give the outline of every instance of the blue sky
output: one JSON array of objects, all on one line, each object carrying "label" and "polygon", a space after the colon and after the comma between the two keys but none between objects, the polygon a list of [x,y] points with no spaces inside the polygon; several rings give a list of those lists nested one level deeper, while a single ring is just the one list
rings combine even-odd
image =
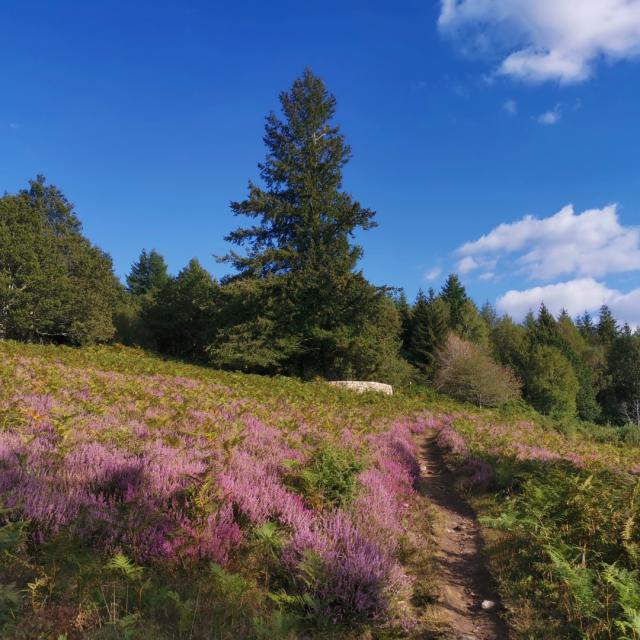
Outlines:
[{"label": "blue sky", "polygon": [[222,237],[240,222],[230,214],[228,201],[242,198],[264,154],[262,134],[265,113],[278,107],[277,97],[307,65],[321,75],[338,100],[337,120],[354,151],[345,173],[345,188],[365,205],[376,210],[379,227],[358,237],[366,252],[361,267],[374,283],[403,286],[412,297],[420,287],[439,287],[448,271],[458,270],[477,302],[488,300],[517,317],[544,298],[554,310],[566,305],[572,313],[608,302],[622,318],[640,324],[640,124],[640,0],[583,0],[578,6],[571,0],[491,0],[300,2],[90,2],[5,0],[2,9],[0,131],[0,190],[13,192],[41,172],[74,202],[88,237],[112,255],[118,275],[124,275],[142,247],[158,249],[175,273],[194,255],[217,276],[225,272],[211,257],[227,250]]}]

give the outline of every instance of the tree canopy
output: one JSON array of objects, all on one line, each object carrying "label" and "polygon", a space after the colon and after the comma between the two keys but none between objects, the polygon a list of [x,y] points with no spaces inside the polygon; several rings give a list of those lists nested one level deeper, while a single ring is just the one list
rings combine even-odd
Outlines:
[{"label": "tree canopy", "polygon": [[113,272],[111,258],[88,241],[82,234],[82,228],[73,206],[56,186],[46,184],[44,176],[39,176],[16,195],[6,195],[0,199],[0,337],[78,344],[106,341],[112,338],[115,330],[112,321],[113,309],[122,294],[122,289]]}]

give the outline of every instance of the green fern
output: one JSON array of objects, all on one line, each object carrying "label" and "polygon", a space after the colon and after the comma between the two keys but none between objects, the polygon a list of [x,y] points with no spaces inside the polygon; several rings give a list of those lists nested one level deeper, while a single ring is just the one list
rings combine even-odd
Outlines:
[{"label": "green fern", "polygon": [[595,572],[585,566],[575,564],[566,557],[571,549],[567,547],[561,548],[557,546],[547,545],[545,550],[551,560],[553,572],[557,580],[564,584],[573,601],[576,611],[580,616],[591,617],[595,615],[599,607],[598,599],[595,595],[594,585],[595,581]]},{"label": "green fern", "polygon": [[637,640],[640,636],[640,584],[638,580],[638,571],[631,571],[615,565],[605,565],[602,574],[606,583],[613,587],[617,597],[617,601],[622,611],[624,618],[623,620],[616,620],[616,626],[624,633],[631,633],[631,636],[625,636],[620,640]]},{"label": "green fern", "polygon": [[134,563],[122,553],[118,553],[110,559],[106,564],[106,568],[121,574],[121,575],[130,580],[139,580],[142,576],[143,568]]}]

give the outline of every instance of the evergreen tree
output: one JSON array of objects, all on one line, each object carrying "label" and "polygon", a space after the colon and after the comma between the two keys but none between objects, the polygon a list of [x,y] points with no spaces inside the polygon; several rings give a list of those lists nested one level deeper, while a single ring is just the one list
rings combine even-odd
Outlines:
[{"label": "evergreen tree", "polygon": [[535,344],[550,345],[557,345],[559,338],[559,334],[556,320],[550,312],[544,303],[542,303],[539,310],[535,325],[535,328],[533,338]]},{"label": "evergreen tree", "polygon": [[395,300],[396,308],[400,319],[401,329],[400,335],[402,343],[402,351],[406,356],[408,353],[412,327],[413,317],[413,313],[411,307],[408,302],[405,291],[401,288]]},{"label": "evergreen tree", "polygon": [[449,327],[457,332],[462,325],[465,308],[468,298],[465,288],[461,283],[457,274],[454,273],[449,275],[441,290],[440,297],[449,307],[450,314],[449,321]]},{"label": "evergreen tree", "polygon": [[448,307],[441,299],[437,298],[428,299],[420,289],[413,308],[413,319],[409,344],[409,360],[422,373],[428,377],[432,376],[435,370],[438,351],[445,343],[448,331]]},{"label": "evergreen tree", "polygon": [[601,397],[605,410],[606,416],[615,423],[634,422],[640,426],[640,337],[623,333],[614,340],[608,353],[608,368],[609,384],[603,392]]},{"label": "evergreen tree", "polygon": [[180,271],[177,277],[167,280],[163,286],[157,290],[153,300],[143,312],[143,318],[147,325],[156,348],[163,352],[203,360],[206,356],[206,348],[210,342],[215,329],[218,297],[218,285],[196,259],[192,259],[186,267]]},{"label": "evergreen tree", "polygon": [[610,309],[607,305],[603,305],[600,309],[599,319],[596,331],[600,343],[607,347],[611,345],[617,336],[619,331],[617,322],[614,317]]},{"label": "evergreen tree", "polygon": [[121,287],[114,275],[110,257],[88,241],[81,233],[81,225],[73,206],[55,186],[46,184],[44,177],[39,176],[16,195],[6,195],[0,199],[0,337],[37,341],[49,341],[74,344],[83,344],[110,340],[114,333],[112,318],[115,307],[122,295]]},{"label": "evergreen tree", "polygon": [[596,331],[596,327],[591,316],[587,310],[583,314],[576,319],[576,325],[581,334],[589,343],[593,343],[595,341]]},{"label": "evergreen tree", "polygon": [[169,277],[166,263],[163,257],[153,248],[149,253],[143,248],[137,261],[132,264],[130,272],[126,277],[127,287],[128,291],[133,295],[140,296],[160,289],[169,281]]},{"label": "evergreen tree", "polygon": [[480,311],[480,315],[482,319],[485,323],[488,329],[491,330],[495,328],[499,321],[498,315],[495,309],[491,303],[487,301],[483,305]]},{"label": "evergreen tree", "polygon": [[[267,117],[264,140],[267,147],[266,161],[259,166],[264,187],[250,183],[248,198],[231,204],[234,214],[256,219],[255,225],[236,229],[226,237],[229,242],[245,249],[244,255],[233,251],[221,259],[233,265],[238,273],[227,281],[254,280],[251,291],[261,302],[257,313],[254,305],[235,305],[236,309],[242,308],[249,314],[241,319],[242,332],[233,334],[230,326],[223,330],[212,349],[212,357],[223,358],[224,362],[242,362],[242,367],[252,369],[251,354],[262,354],[256,361],[256,368],[268,367],[306,377],[317,375],[337,376],[352,368],[349,357],[351,347],[371,333],[369,326],[387,306],[385,290],[373,288],[355,268],[363,250],[351,241],[356,230],[373,228],[374,212],[362,206],[342,190],[342,171],[352,154],[339,129],[332,124],[336,102],[319,78],[307,69],[293,84],[291,90],[280,95],[283,119],[272,113]],[[399,335],[391,335],[387,338],[395,344]],[[274,343],[280,345],[277,354],[272,353]]]}]

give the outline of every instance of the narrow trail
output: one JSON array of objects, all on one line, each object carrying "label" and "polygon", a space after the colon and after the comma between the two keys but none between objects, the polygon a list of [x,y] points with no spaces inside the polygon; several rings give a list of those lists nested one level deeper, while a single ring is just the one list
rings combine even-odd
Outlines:
[{"label": "narrow trail", "polygon": [[429,499],[436,513],[434,528],[437,564],[440,572],[441,598],[438,607],[453,633],[451,638],[457,640],[505,640],[509,637],[507,626],[498,614],[500,605],[495,586],[485,564],[482,542],[475,513],[459,496],[454,486],[455,477],[445,464],[434,436],[424,442],[420,460],[421,470],[420,491]]}]

